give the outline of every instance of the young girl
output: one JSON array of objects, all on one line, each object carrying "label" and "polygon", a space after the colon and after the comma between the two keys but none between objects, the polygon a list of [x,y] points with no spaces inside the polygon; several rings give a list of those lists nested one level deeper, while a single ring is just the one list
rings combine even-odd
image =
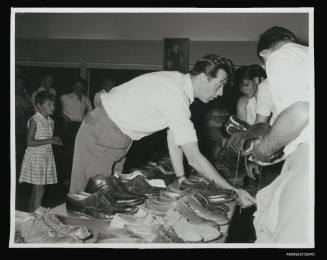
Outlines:
[{"label": "young girl", "polygon": [[61,139],[58,137],[53,137],[54,122],[49,115],[53,114],[55,106],[54,101],[54,96],[46,91],[40,91],[35,98],[35,104],[38,110],[29,120],[27,125],[28,129],[27,140],[27,146],[22,164],[19,182],[24,182],[34,184],[29,206],[31,212],[37,209],[42,204],[42,200],[44,193],[44,185],[57,183],[57,176],[55,163],[51,144],[62,145]]}]

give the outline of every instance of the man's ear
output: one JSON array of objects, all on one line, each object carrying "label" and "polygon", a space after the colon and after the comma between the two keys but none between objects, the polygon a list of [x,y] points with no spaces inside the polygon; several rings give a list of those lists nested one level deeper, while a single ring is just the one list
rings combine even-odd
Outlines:
[{"label": "man's ear", "polygon": [[268,50],[270,49],[265,49],[263,50],[258,54],[263,58],[267,57],[270,51]]},{"label": "man's ear", "polygon": [[206,81],[207,79],[207,75],[206,77],[205,73],[201,72],[203,73],[198,74],[200,75],[198,76],[200,81]]}]

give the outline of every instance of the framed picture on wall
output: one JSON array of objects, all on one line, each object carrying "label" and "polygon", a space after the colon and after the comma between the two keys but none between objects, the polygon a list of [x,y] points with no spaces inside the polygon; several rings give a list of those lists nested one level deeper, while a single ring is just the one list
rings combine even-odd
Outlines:
[{"label": "framed picture on wall", "polygon": [[189,38],[164,38],[164,70],[177,71],[179,71],[183,73],[187,73],[189,69]]}]

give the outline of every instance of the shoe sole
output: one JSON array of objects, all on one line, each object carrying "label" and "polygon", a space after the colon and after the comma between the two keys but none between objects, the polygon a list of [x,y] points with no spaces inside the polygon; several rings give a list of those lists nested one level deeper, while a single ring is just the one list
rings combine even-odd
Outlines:
[{"label": "shoe sole", "polygon": [[111,221],[113,217],[113,215],[110,219],[106,220],[108,219],[99,219],[91,216],[84,213],[73,211],[67,210],[68,215],[76,217],[85,217],[89,219],[100,221],[105,221],[103,222]]}]

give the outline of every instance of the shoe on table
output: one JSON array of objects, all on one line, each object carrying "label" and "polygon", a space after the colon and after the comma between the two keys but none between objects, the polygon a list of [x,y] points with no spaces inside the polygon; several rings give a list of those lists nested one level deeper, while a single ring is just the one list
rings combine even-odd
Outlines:
[{"label": "shoe on table", "polygon": [[83,241],[73,236],[65,234],[60,234],[54,230],[46,223],[41,215],[33,213],[28,217],[22,221],[16,226],[16,230],[19,231],[22,238],[25,243],[82,243]]},{"label": "shoe on table", "polygon": [[51,213],[49,207],[48,209],[41,207],[40,207],[35,211],[35,215],[36,214],[43,218],[45,222],[50,228],[58,233],[58,234],[65,235],[73,236],[74,238],[84,240],[91,236],[92,234],[88,229],[87,227],[83,226],[72,226],[63,224],[55,215],[55,214]]},{"label": "shoe on table", "polygon": [[165,217],[166,222],[168,222],[172,223],[177,221],[181,218],[185,218],[190,224],[199,225],[215,228],[215,229],[220,230],[220,229],[219,225],[215,222],[211,220],[205,219],[199,216],[193,211],[190,208],[183,206],[183,204],[177,201],[170,207]]},{"label": "shoe on table", "polygon": [[147,242],[142,238],[138,236],[126,228],[106,228],[106,230],[104,231],[99,232],[99,233],[95,241],[95,243],[143,243]]},{"label": "shoe on table", "polygon": [[[206,200],[202,195],[197,192],[193,192],[189,194],[186,194],[183,196],[179,198],[179,203],[193,211],[199,216],[205,219],[211,220],[215,222],[220,226],[226,225],[230,222],[225,212],[220,213],[217,211],[214,213],[208,209],[208,206],[204,207],[202,202]],[[205,205],[209,205],[208,201]]]},{"label": "shoe on table", "polygon": [[101,190],[89,196],[78,194],[68,194],[67,196],[66,205],[67,213],[74,216],[85,216],[85,217],[97,220],[103,220],[107,221],[111,220],[115,213],[122,213],[133,214],[137,211],[137,207],[132,207],[128,208],[119,206],[115,204],[113,199],[109,197],[109,195],[105,193]]},{"label": "shoe on table", "polygon": [[157,237],[151,242],[154,243],[184,243],[185,241],[179,237],[177,235],[171,226],[167,225],[160,225],[158,229],[157,230]]},{"label": "shoe on table", "polygon": [[179,238],[186,242],[205,242],[217,239],[221,236],[221,234],[217,225],[213,226],[207,225],[205,221],[203,224],[194,224],[176,210],[172,210],[171,212],[175,212],[170,214],[167,218],[166,225],[169,225],[174,231]]},{"label": "shoe on table", "polygon": [[124,191],[132,194],[141,195],[148,197],[157,197],[159,196],[161,191],[165,190],[164,188],[160,188],[151,186],[144,175],[140,174],[137,175],[136,174],[133,178],[125,179],[119,178],[119,182],[120,186]]},{"label": "shoe on table", "polygon": [[127,225],[133,225],[140,226],[138,225],[148,226],[152,227],[151,226],[163,223],[163,219],[159,217],[153,215],[152,212],[148,211],[145,216],[138,216],[140,217],[133,215],[133,216],[125,214],[119,213],[115,214],[110,224],[110,227],[118,228],[122,228],[126,226]]},{"label": "shoe on table", "polygon": [[148,209],[156,215],[161,216],[165,216],[167,213],[170,207],[172,206],[172,202],[165,202],[158,200],[154,199],[150,199],[146,201],[144,205],[144,208]]},{"label": "shoe on table", "polygon": [[107,194],[114,199],[116,204],[125,207],[123,206],[127,207],[139,205],[145,202],[145,197],[132,194],[126,192],[121,188],[119,183],[116,177],[112,176],[108,176],[98,175],[93,177],[89,178],[89,180],[85,190],[86,193],[92,194],[100,190]]},{"label": "shoe on table", "polygon": [[95,175],[97,176],[90,177],[87,184],[85,189],[83,190],[86,192],[92,194],[96,192],[103,187],[107,185],[109,185],[109,180],[108,176],[100,175]]}]

